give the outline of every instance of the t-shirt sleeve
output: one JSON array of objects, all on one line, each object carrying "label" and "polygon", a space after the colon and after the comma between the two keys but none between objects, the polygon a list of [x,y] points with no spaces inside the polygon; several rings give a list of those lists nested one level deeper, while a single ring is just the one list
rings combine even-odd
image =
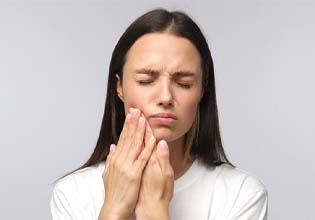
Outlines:
[{"label": "t-shirt sleeve", "polygon": [[70,204],[69,200],[62,190],[58,189],[60,188],[55,187],[52,194],[50,202],[51,215],[53,220],[74,220],[76,219],[75,212],[75,204]]},{"label": "t-shirt sleeve", "polygon": [[256,192],[252,193],[245,197],[240,196],[231,213],[229,220],[267,220],[268,204],[268,194],[267,190],[263,189]]},{"label": "t-shirt sleeve", "polygon": [[90,195],[90,191],[87,190],[86,182],[78,177],[79,176],[70,175],[58,181],[54,187],[51,197],[50,204],[51,216],[53,220],[97,220],[99,213],[95,210],[94,203]]}]

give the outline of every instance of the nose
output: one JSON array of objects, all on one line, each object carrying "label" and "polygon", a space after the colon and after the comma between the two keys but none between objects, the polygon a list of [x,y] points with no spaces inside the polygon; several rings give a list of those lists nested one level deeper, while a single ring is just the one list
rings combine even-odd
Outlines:
[{"label": "nose", "polygon": [[158,93],[159,101],[159,105],[165,107],[171,107],[173,104],[173,98],[172,89],[170,83],[168,79],[165,79],[160,81],[160,85]]}]

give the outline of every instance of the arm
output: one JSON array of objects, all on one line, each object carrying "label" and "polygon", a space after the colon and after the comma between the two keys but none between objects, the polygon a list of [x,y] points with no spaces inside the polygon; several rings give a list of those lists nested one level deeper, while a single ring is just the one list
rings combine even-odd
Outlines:
[{"label": "arm", "polygon": [[98,220],[132,220],[131,218],[127,218],[127,219],[120,218],[117,216],[110,216],[110,214],[108,213],[110,213],[106,207],[103,207],[101,210],[101,211],[99,215]]},{"label": "arm", "polygon": [[147,205],[145,208],[145,210],[138,208],[138,211],[137,209],[136,214],[137,220],[170,220],[169,215],[168,204],[167,206],[159,207],[158,203],[155,203],[155,205]]}]

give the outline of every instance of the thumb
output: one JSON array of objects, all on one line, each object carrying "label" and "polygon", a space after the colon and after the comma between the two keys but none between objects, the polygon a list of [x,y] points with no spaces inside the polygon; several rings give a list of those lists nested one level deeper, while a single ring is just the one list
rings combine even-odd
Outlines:
[{"label": "thumb", "polygon": [[166,141],[164,140],[160,140],[157,146],[157,155],[160,166],[163,174],[167,174],[170,168],[171,168],[170,161],[170,155],[168,145]]}]

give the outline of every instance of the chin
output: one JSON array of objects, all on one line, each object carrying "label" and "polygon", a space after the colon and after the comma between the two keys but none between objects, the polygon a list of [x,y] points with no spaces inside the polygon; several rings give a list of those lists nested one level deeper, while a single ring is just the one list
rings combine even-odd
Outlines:
[{"label": "chin", "polygon": [[160,128],[162,129],[155,129],[153,130],[153,134],[157,141],[157,142],[163,139],[164,140],[167,142],[171,142],[176,140],[180,137],[179,136],[174,134],[175,133],[168,129],[164,129]]}]

